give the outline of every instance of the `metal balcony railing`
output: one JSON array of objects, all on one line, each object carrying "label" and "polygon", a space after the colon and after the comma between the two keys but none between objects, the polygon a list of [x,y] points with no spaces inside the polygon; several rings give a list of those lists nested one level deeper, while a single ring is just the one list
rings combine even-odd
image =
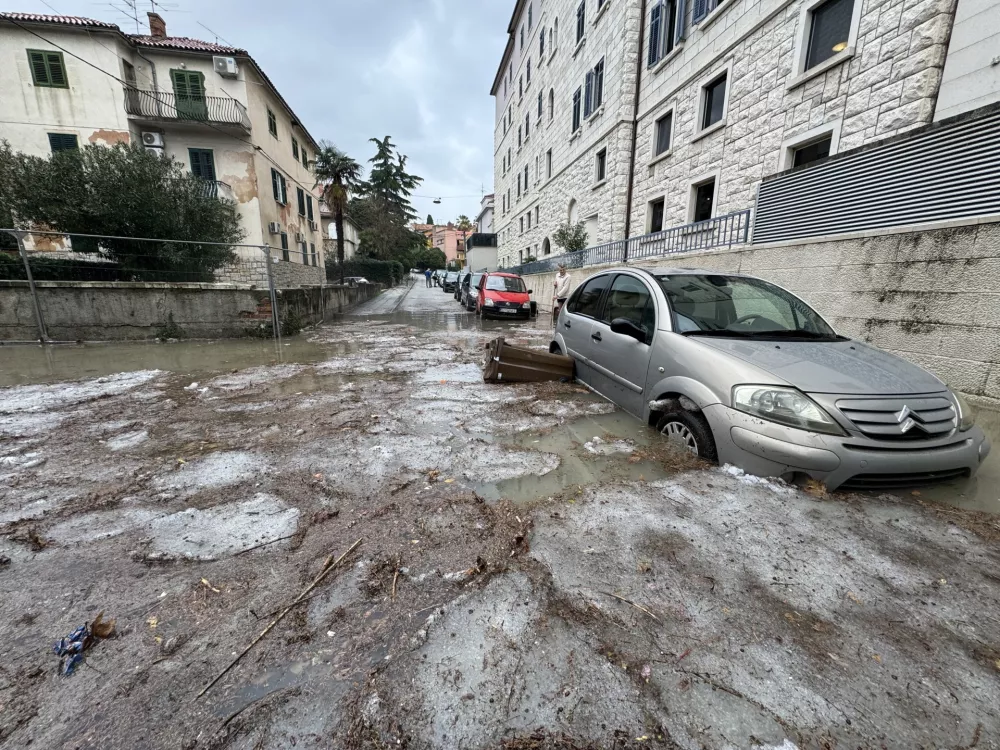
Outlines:
[{"label": "metal balcony railing", "polygon": [[222,199],[235,200],[235,195],[231,186],[227,183],[215,180],[202,180],[201,185],[202,192],[205,197]]},{"label": "metal balcony railing", "polygon": [[225,97],[178,97],[172,92],[156,92],[143,90],[125,85],[125,108],[128,115],[156,120],[171,120],[203,122],[238,125],[247,131],[251,131],[251,124],[246,108],[239,102],[234,99]]},{"label": "metal balcony railing", "polygon": [[749,239],[750,209],[713,218],[705,221],[673,227],[663,231],[611,242],[570,253],[566,253],[515,266],[506,270],[523,275],[552,272],[561,264],[570,269],[605,263],[619,263],[688,252],[712,249],[747,243]]}]

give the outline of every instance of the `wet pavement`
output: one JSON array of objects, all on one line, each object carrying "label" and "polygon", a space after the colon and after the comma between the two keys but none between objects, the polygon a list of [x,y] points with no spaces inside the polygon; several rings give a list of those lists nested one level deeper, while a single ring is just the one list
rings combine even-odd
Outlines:
[{"label": "wet pavement", "polygon": [[[15,347],[0,347],[0,371],[15,387],[0,389],[0,601],[0,747],[159,748],[343,747],[347,748],[656,747],[674,748],[997,747],[1000,742],[1000,528],[996,516],[963,510],[963,502],[993,511],[998,486],[989,473],[961,487],[882,496],[810,493],[679,455],[655,433],[574,383],[489,385],[479,375],[484,345],[500,332],[517,345],[546,347],[547,321],[483,323],[439,290],[417,287],[389,291],[338,321],[282,342],[209,342],[71,347],[25,362]],[[60,678],[50,643],[102,612],[117,619],[118,636],[95,644],[75,676]],[[196,697],[323,569],[358,539],[362,545],[207,694]]]}]

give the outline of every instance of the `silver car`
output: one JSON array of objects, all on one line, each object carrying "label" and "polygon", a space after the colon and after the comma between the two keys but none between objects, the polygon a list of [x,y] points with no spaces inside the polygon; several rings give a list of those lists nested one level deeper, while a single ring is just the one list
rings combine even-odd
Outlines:
[{"label": "silver car", "polygon": [[579,380],[698,455],[762,476],[809,476],[832,488],[866,489],[925,484],[974,474],[990,452],[990,444],[963,398],[922,368],[866,344],[840,336],[807,304],[782,288],[750,276],[698,270],[629,268],[603,271],[589,278],[574,291],[558,317],[552,350],[574,357]]}]

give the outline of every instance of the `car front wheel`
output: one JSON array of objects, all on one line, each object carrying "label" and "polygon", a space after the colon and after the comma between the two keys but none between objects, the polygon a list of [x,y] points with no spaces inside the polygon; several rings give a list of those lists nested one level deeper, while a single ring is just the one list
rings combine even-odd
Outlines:
[{"label": "car front wheel", "polygon": [[683,449],[708,461],[717,462],[718,458],[715,442],[709,424],[701,414],[686,410],[677,402],[675,407],[666,412],[657,423],[656,429],[671,442]]}]

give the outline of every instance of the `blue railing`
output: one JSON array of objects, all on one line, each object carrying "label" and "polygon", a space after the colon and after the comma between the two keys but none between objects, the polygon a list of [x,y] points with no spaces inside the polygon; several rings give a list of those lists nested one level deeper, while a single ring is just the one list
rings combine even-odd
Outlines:
[{"label": "blue railing", "polygon": [[713,218],[705,221],[674,227],[658,232],[603,244],[575,252],[556,255],[528,263],[521,264],[505,270],[523,275],[552,272],[561,264],[571,269],[606,263],[621,263],[681,253],[707,250],[747,243],[749,238],[750,218],[750,209]]}]

